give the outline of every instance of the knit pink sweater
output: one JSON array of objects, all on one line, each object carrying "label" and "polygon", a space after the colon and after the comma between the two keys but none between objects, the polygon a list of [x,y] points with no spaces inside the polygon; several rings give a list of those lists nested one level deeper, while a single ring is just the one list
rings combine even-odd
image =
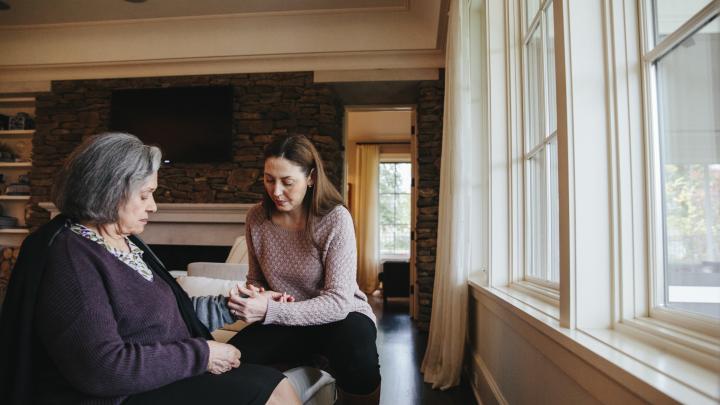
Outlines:
[{"label": "knit pink sweater", "polygon": [[323,249],[319,250],[306,240],[305,230],[295,231],[287,230],[267,219],[262,207],[260,203],[248,211],[246,219],[246,238],[248,246],[249,269],[247,279],[249,283],[279,292],[286,292],[295,297],[296,302],[289,303],[269,302],[264,324],[271,324],[301,326],[325,324],[345,319],[350,312],[360,312],[375,321],[375,317],[364,293],[360,290],[356,280],[357,262],[356,244],[352,219],[346,208],[337,206],[317,223],[314,238]]}]

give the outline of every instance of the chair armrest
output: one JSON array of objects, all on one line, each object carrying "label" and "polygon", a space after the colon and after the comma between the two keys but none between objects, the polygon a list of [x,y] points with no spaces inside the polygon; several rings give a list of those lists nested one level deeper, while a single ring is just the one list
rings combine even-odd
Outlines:
[{"label": "chair armrest", "polygon": [[173,277],[173,278],[177,278],[183,276],[188,276],[187,271],[181,270],[171,270],[170,273]]},{"label": "chair armrest", "polygon": [[189,264],[187,271],[188,276],[214,278],[228,280],[246,280],[248,269],[248,264],[217,263],[215,262],[195,262]]}]

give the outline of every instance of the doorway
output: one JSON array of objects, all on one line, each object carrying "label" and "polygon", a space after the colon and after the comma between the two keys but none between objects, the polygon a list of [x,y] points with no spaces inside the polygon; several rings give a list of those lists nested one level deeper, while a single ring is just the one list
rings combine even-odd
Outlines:
[{"label": "doorway", "polygon": [[346,147],[344,194],[355,223],[358,242],[358,280],[361,287],[368,295],[382,296],[384,303],[406,303],[410,317],[416,318],[418,312],[415,261],[415,240],[416,203],[417,195],[415,186],[417,149],[415,139],[416,117],[414,105],[393,106],[345,106],[344,134]]}]

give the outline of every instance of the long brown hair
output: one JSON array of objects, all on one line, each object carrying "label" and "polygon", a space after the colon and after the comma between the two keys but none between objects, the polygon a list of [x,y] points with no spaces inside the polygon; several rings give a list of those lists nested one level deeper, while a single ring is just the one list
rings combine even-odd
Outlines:
[{"label": "long brown hair", "polygon": [[[299,135],[275,138],[264,150],[264,159],[273,158],[285,158],[301,168],[306,177],[314,174],[314,186],[308,188],[303,201],[303,208],[306,215],[305,233],[309,241],[319,249],[321,248],[314,239],[315,224],[323,217],[339,205],[344,205],[343,198],[327,177],[324,170],[322,159],[314,146],[305,136]],[[265,191],[262,204],[267,218],[269,221],[276,209],[274,202]]]}]

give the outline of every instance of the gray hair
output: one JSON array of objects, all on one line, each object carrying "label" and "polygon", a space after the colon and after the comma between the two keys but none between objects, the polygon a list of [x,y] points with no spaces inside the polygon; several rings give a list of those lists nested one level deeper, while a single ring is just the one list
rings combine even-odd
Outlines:
[{"label": "gray hair", "polygon": [[146,179],[159,169],[161,158],[161,150],[155,146],[144,145],[136,136],[124,133],[106,133],[89,137],[68,156],[55,181],[52,192],[52,198],[59,211],[77,221],[86,221],[97,225],[117,222],[119,209]]}]

